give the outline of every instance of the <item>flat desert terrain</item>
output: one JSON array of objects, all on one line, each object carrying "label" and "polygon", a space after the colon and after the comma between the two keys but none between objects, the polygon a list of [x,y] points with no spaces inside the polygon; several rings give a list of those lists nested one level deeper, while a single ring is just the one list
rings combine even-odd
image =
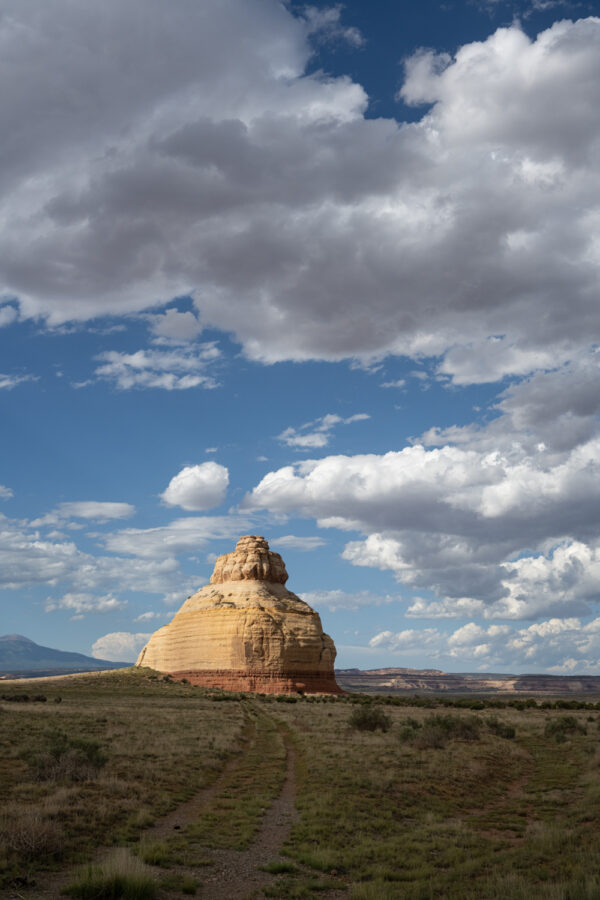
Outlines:
[{"label": "flat desert terrain", "polygon": [[412,695],[270,696],[228,693],[173,682],[149,670],[120,670],[60,679],[3,683],[0,687],[0,897],[5,898],[182,898],[347,898],[351,900],[385,900],[389,898],[592,898],[600,896],[600,696],[557,697]]}]

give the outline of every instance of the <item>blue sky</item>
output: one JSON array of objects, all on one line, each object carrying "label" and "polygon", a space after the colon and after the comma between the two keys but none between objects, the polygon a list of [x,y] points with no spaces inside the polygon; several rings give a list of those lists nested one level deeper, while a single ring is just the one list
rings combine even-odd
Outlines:
[{"label": "blue sky", "polygon": [[0,57],[5,90],[0,109],[0,423],[0,633],[21,633],[40,643],[114,659],[133,659],[149,634],[170,619],[186,596],[209,580],[215,556],[231,550],[240,534],[262,533],[287,561],[290,588],[313,604],[336,643],[339,667],[417,666],[459,671],[600,673],[599,283],[600,251],[600,2],[476,2],[279,3],[274,0],[179,1],[166,7],[158,0],[110,0],[100,5],[0,0]]}]

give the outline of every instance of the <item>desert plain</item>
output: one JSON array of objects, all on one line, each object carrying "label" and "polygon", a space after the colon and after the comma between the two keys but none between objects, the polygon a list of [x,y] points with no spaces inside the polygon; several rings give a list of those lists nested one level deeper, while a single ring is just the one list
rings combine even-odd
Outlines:
[{"label": "desert plain", "polygon": [[0,897],[34,900],[64,896],[91,898],[298,898],[311,897],[383,900],[390,898],[594,898],[600,896],[600,696],[579,696],[360,694],[298,696],[233,693],[177,682],[150,669],[136,668],[46,681],[3,683],[0,704]]}]

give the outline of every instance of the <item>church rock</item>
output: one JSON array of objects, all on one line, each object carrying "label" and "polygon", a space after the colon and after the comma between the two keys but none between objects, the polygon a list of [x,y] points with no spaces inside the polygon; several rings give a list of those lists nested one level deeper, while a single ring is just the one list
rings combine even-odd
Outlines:
[{"label": "church rock", "polygon": [[186,600],[171,622],[154,633],[138,657],[137,663],[171,675],[176,680],[186,679],[193,684],[228,690],[268,693],[340,693],[334,674],[335,647],[331,638],[323,632],[319,615],[307,604],[285,587],[288,576],[282,556],[269,550],[268,543],[262,536],[248,535],[238,541],[235,552],[218,557],[210,582]]}]

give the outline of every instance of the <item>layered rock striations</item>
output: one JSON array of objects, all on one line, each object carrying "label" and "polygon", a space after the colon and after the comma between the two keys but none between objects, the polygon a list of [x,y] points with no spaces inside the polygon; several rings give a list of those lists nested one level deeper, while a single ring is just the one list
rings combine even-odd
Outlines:
[{"label": "layered rock striations", "polygon": [[288,576],[282,556],[269,550],[268,542],[262,537],[249,535],[239,539],[235,551],[218,558],[209,584],[188,598],[171,622],[153,634],[137,660],[137,665],[148,666],[180,680],[184,678],[194,684],[225,689],[270,693],[340,693],[333,670],[336,651],[332,639],[323,632],[319,615],[307,604],[285,587]]}]

